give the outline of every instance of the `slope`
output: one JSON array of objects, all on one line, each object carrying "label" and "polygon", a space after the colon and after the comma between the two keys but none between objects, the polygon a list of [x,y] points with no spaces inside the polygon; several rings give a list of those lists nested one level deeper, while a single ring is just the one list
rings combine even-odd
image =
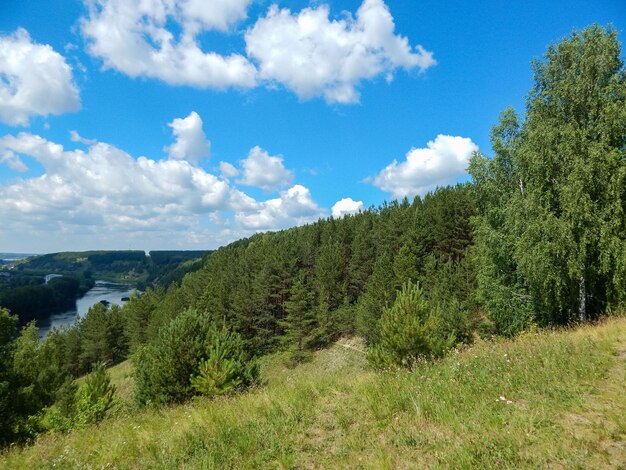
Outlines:
[{"label": "slope", "polygon": [[532,332],[510,341],[483,341],[463,351],[455,351],[440,362],[419,364],[412,372],[375,373],[368,370],[357,340],[342,340],[329,349],[317,352],[311,362],[288,370],[280,354],[264,359],[263,372],[267,384],[241,396],[216,400],[197,399],[185,405],[154,412],[121,415],[92,428],[63,435],[43,435],[35,445],[22,450],[14,448],[0,458],[1,468],[334,468],[417,468],[440,467],[473,468],[498,467],[533,468],[544,466],[614,468],[626,461],[626,397],[623,392],[626,382],[626,319],[621,318],[573,330]]}]

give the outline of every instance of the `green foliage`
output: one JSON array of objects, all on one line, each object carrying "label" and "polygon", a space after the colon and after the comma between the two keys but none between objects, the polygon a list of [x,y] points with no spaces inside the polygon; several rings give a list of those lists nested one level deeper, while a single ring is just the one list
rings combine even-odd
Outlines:
[{"label": "green foliage", "polygon": [[116,387],[111,382],[110,376],[102,363],[97,363],[90,374],[86,376],[84,382],[79,387],[76,394],[76,401],[75,405],[76,413],[75,422],[77,427],[82,427],[102,421],[105,417],[108,411],[113,407]]},{"label": "green foliage", "polygon": [[149,252],[150,259],[153,264],[160,266],[171,266],[201,258],[210,253],[209,251],[201,250],[203,251],[198,250],[194,251],[193,250],[185,251],[164,251],[154,250]]},{"label": "green foliage", "polygon": [[[175,282],[180,282],[185,275],[201,268],[203,257],[210,252],[204,251],[167,251],[151,252],[151,256],[147,257],[144,251],[88,251],[86,252],[65,252],[34,256],[17,265],[11,272],[9,277],[0,277],[0,306],[7,308],[20,318],[23,325],[31,321],[46,318],[51,314],[72,309],[76,299],[95,285],[93,278],[130,284],[143,290],[151,284],[167,288]],[[58,274],[63,277],[54,278],[44,285],[44,277],[48,274]]]},{"label": "green foliage", "polygon": [[60,359],[55,354],[49,343],[39,340],[37,326],[32,322],[23,329],[16,340],[13,356],[13,370],[19,376],[21,385],[19,394],[23,405],[31,412],[35,412],[54,401],[55,392],[64,380],[63,372],[60,366]]},{"label": "green foliage", "polygon": [[25,441],[33,437],[40,430],[38,414],[43,408],[51,405],[55,400],[57,390],[65,380],[60,359],[55,352],[52,343],[39,341],[37,328],[33,322],[18,333],[17,318],[10,315],[5,309],[0,309],[0,447],[13,442]]},{"label": "green foliage", "polygon": [[138,412],[105,420],[98,426],[62,435],[44,436],[32,446],[15,446],[0,455],[0,469],[50,468],[272,468],[280,466],[294,468],[404,468],[410,465],[438,468],[542,468],[558,466],[569,468],[618,468],[624,464],[623,434],[626,430],[624,382],[625,362],[615,355],[615,350],[624,346],[626,323],[622,318],[591,327],[526,334],[512,341],[482,341],[466,350],[455,352],[434,363],[421,363],[412,371],[397,370],[392,373],[373,373],[365,367],[360,342],[343,342],[313,354],[312,361],[294,369],[284,369],[282,353],[262,359],[262,374],[267,386],[226,400],[201,400],[152,412]]},{"label": "green foliage", "polygon": [[[261,355],[287,346],[295,356],[325,346],[342,335],[361,334],[370,342],[376,342],[378,321],[384,308],[393,302],[397,289],[408,279],[422,282],[430,296],[437,276],[424,268],[429,255],[438,261],[461,265],[472,243],[469,221],[475,210],[474,195],[465,184],[450,188],[443,188],[421,200],[386,203],[359,214],[338,219],[321,220],[314,224],[274,233],[260,234],[228,245],[207,256],[203,268],[185,276],[181,284],[171,286],[166,294],[151,300],[152,290],[127,305],[126,328],[132,351],[147,342],[155,341],[160,331],[185,308],[205,311],[213,324],[225,326],[242,337],[246,349],[250,354]],[[473,271],[464,267],[462,271],[469,274],[454,296],[466,310],[477,308],[468,299],[473,298]]]},{"label": "green foliage", "polygon": [[316,261],[315,270],[316,286],[320,301],[320,303],[324,303],[331,310],[336,309],[343,301],[344,272],[343,270],[345,265],[343,255],[342,245],[337,240],[330,240],[322,246]]},{"label": "green foliage", "polygon": [[348,294],[350,302],[356,302],[361,294],[365,291],[367,282],[372,273],[376,259],[376,250],[375,241],[372,232],[375,223],[374,220],[375,215],[371,212],[365,212],[358,215],[354,220],[355,224],[352,242],[350,248],[351,255],[348,267]]},{"label": "green foliage", "polygon": [[198,374],[190,378],[191,385],[198,393],[209,396],[213,396],[227,394],[246,387],[258,381],[258,367],[255,361],[249,360],[244,350],[242,341],[239,335],[223,330],[214,333],[208,350],[206,359],[200,361]]},{"label": "green foliage", "polygon": [[478,293],[500,333],[513,335],[534,321],[543,324],[563,324],[576,320],[595,318],[608,307],[618,305],[626,300],[626,164],[624,141],[626,133],[626,77],[615,32],[592,26],[549,48],[545,60],[534,63],[535,83],[528,97],[526,120],[521,123],[512,110],[505,111],[493,131],[492,140],[496,155],[491,161],[477,154],[469,166],[474,179],[481,213],[476,222],[478,266]]},{"label": "green foliage", "polygon": [[45,340],[55,352],[55,356],[59,357],[60,364],[64,373],[71,377],[77,377],[87,371],[81,365],[80,359],[82,346],[82,336],[79,324],[72,327],[67,327],[60,330],[55,329],[48,334]]},{"label": "green foliage", "polygon": [[11,442],[15,437],[15,425],[20,416],[15,404],[16,381],[12,365],[12,358],[14,346],[14,342],[17,335],[17,317],[11,315],[7,309],[0,308],[0,448]]},{"label": "green foliage", "polygon": [[[213,390],[230,387],[228,380],[239,381],[239,385],[248,385],[254,377],[254,367],[245,353],[240,337],[217,329],[207,314],[193,309],[187,309],[160,330],[158,338],[141,349],[135,357],[135,389],[137,401],[141,404],[159,404],[182,401],[197,393],[192,383],[192,377],[201,377],[196,379],[198,385],[212,383]],[[234,367],[234,376],[230,377],[231,367]],[[201,364],[205,372],[200,372]]]},{"label": "green foliage", "polygon": [[38,423],[42,430],[46,432],[53,432],[64,433],[69,432],[74,429],[76,429],[75,422],[73,421],[73,417],[66,416],[57,406],[54,405],[43,410]]},{"label": "green foliage", "polygon": [[303,351],[310,349],[316,340],[314,333],[318,325],[318,319],[315,313],[314,306],[314,294],[309,288],[305,274],[301,272],[296,279],[291,291],[291,295],[289,299],[285,304],[287,314],[286,318],[281,324],[285,330],[283,341],[285,345],[297,355]]},{"label": "green foliage", "polygon": [[[147,343],[155,341],[159,334],[159,331],[168,324],[183,310],[191,303],[185,294],[177,284],[172,284],[166,292],[160,288],[150,289],[143,294],[142,297],[147,296],[141,303],[148,303],[144,311],[150,310],[148,323],[146,328],[141,330],[139,334],[139,338]],[[129,334],[133,335],[132,326],[132,321],[129,317],[130,322],[129,327]]]},{"label": "green foliage", "polygon": [[356,328],[357,332],[365,338],[370,343],[378,341],[378,323],[384,309],[393,303],[396,292],[394,285],[395,281],[391,254],[385,250],[377,260],[374,265],[372,274],[368,280],[364,294],[359,299],[357,309]]},{"label": "green foliage", "polygon": [[457,338],[456,314],[444,317],[440,310],[429,305],[420,286],[409,281],[404,286],[391,307],[385,308],[379,322],[379,341],[370,348],[369,357],[371,363],[378,368],[387,368],[397,366],[411,367],[419,358],[430,358],[442,356],[446,350],[453,346]]},{"label": "green foliage", "polygon": [[124,313],[119,306],[113,305],[109,308],[97,302],[79,322],[78,327],[81,339],[81,349],[79,359],[81,371],[87,371],[96,363],[101,362],[111,365],[118,363],[125,358],[128,352],[128,341],[126,335]]},{"label": "green foliage", "polygon": [[[475,183],[437,189],[422,199],[395,201],[338,219],[331,218],[285,231],[254,235],[207,254],[200,252],[110,252],[60,253],[38,257],[20,264],[0,287],[0,305],[11,306],[23,322],[84,290],[94,277],[164,285],[133,297],[125,308],[96,306],[72,328],[53,332],[42,342],[33,323],[19,332],[16,318],[0,307],[0,445],[32,437],[41,423],[48,429],[65,430],[100,420],[110,406],[113,392],[100,364],[77,392],[73,380],[97,363],[114,364],[134,354],[136,397],[140,404],[160,404],[183,401],[198,393],[213,395],[228,393],[254,382],[257,370],[249,357],[287,348],[292,364],[313,357],[312,351],[356,330],[370,346],[369,358],[378,367],[411,366],[421,358],[439,358],[452,344],[470,343],[486,311],[496,332],[510,337],[534,325],[566,324],[576,319],[587,320],[626,304],[626,76],[615,31],[592,26],[549,48],[545,60],[534,63],[535,78],[523,120],[508,108],[492,131],[493,159],[474,154],[469,169]],[[41,286],[41,275],[56,272],[65,276]]]},{"label": "green foliage", "polygon": [[80,281],[75,277],[65,277],[53,279],[46,285],[41,284],[43,276],[37,279],[38,285],[8,286],[0,289],[0,304],[11,311],[19,317],[22,324],[44,317],[52,313],[71,308],[80,292]]},{"label": "green foliage", "polygon": [[80,385],[75,381],[68,378],[56,392],[56,401],[54,405],[46,408],[39,418],[39,424],[44,430],[59,432],[67,432],[71,430],[83,428],[89,425],[98,423],[104,419],[115,403],[116,386],[111,383],[110,376],[103,363],[95,363],[91,372],[84,379]]},{"label": "green foliage", "polygon": [[400,249],[394,260],[393,267],[393,271],[395,279],[394,286],[396,290],[401,288],[407,281],[417,282],[419,277],[418,268],[418,261],[417,257],[409,244],[404,244]]},{"label": "green foliage", "polygon": [[[125,333],[128,339],[129,352],[133,353],[139,349],[139,347],[147,342],[150,336],[151,331],[150,326],[153,320],[158,306],[164,295],[162,289],[149,289],[141,295],[135,292],[131,295],[130,299],[124,307],[123,311],[126,322],[125,329]],[[157,327],[154,324],[153,328]]]},{"label": "green foliage", "polygon": [[470,221],[476,214],[476,206],[472,188],[467,184],[458,184],[453,187],[444,187],[426,195],[415,214],[415,230],[413,251],[422,257],[431,256],[440,261],[461,261],[467,253],[467,248],[473,244],[473,235]]},{"label": "green foliage", "polygon": [[[64,276],[41,288],[70,292],[70,273],[82,282],[93,277],[115,279],[123,277],[129,282],[163,282],[170,287],[147,288],[141,296],[134,295],[124,308],[96,305],[74,326],[51,332],[45,340],[38,340],[34,325],[10,341],[10,369],[1,378],[0,397],[6,397],[0,408],[12,410],[11,439],[31,436],[39,423],[47,429],[68,430],[76,425],[76,406],[72,401],[72,380],[88,372],[94,363],[116,364],[132,353],[135,364],[136,396],[139,403],[156,405],[182,401],[198,393],[191,381],[212,394],[246,385],[254,374],[247,358],[287,347],[291,365],[309,360],[314,351],[356,331],[373,344],[378,342],[378,323],[384,309],[393,304],[397,288],[409,279],[420,282],[425,288],[425,296],[443,305],[440,329],[468,320],[465,311],[477,308],[467,299],[472,299],[472,268],[464,262],[473,237],[466,231],[474,204],[472,195],[464,185],[440,189],[423,199],[396,201],[342,219],[330,219],[280,232],[255,235],[205,255],[202,268],[193,258],[201,253],[156,252],[147,258],[143,252],[106,252],[62,253],[35,258],[33,264],[25,263],[18,273],[26,288],[44,273],[62,271]],[[239,336],[246,359],[230,358],[224,362],[218,351],[209,352],[214,340],[224,328]],[[455,330],[464,343],[470,335],[459,327]],[[244,361],[244,376],[231,377]],[[443,276],[434,265],[449,265]],[[33,302],[38,298],[26,295],[25,300]]]},{"label": "green foliage", "polygon": [[78,388],[77,382],[68,376],[56,392],[55,397],[55,405],[63,416],[71,417],[76,413],[76,404]]}]

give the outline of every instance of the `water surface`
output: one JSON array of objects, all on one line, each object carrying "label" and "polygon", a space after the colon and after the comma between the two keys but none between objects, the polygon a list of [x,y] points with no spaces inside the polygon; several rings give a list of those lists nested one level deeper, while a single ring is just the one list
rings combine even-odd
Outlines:
[{"label": "water surface", "polygon": [[124,305],[122,298],[130,296],[134,289],[128,285],[122,284],[111,283],[103,281],[96,281],[95,286],[84,294],[84,296],[76,300],[76,304],[75,308],[64,312],[50,315],[49,318],[38,320],[39,334],[41,338],[45,337],[51,329],[73,324],[77,319],[83,317],[93,305],[103,300],[116,305]]}]

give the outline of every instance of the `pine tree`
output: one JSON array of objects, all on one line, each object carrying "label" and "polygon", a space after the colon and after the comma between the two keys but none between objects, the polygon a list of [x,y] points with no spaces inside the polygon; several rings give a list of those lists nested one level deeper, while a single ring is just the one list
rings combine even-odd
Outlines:
[{"label": "pine tree", "polygon": [[226,330],[216,331],[211,334],[211,343],[206,353],[207,357],[199,363],[197,375],[191,376],[190,381],[193,388],[199,393],[210,396],[224,395],[250,385],[258,380],[258,368],[256,362],[248,360],[241,337]]},{"label": "pine tree", "polygon": [[442,322],[441,313],[431,306],[426,299],[423,291],[418,285],[409,281],[404,286],[391,307],[385,309],[379,321],[379,338],[376,344],[370,348],[369,358],[373,365],[379,368],[387,368],[395,366],[409,367],[420,358],[428,358],[441,356],[445,351],[453,345],[456,339],[455,334],[441,331]]},{"label": "pine tree", "polygon": [[342,247],[338,241],[330,239],[321,247],[315,266],[315,273],[317,290],[320,304],[323,304],[331,311],[337,308],[343,301],[345,294],[343,287],[344,285],[344,267]]},{"label": "pine tree", "polygon": [[103,363],[96,363],[93,367],[91,373],[85,377],[84,383],[80,385],[77,392],[76,407],[76,426],[81,427],[99,422],[103,419],[114,404],[114,398],[116,387],[111,382],[110,376]]},{"label": "pine tree", "polygon": [[291,294],[286,304],[287,318],[281,323],[285,330],[285,334],[283,338],[284,343],[297,354],[309,349],[311,340],[313,340],[312,335],[316,328],[317,324],[314,307],[314,295],[307,282],[305,273],[301,271],[296,278],[294,284],[291,289]]},{"label": "pine tree", "polygon": [[417,281],[419,276],[417,267],[418,263],[417,257],[413,252],[411,248],[408,244],[403,244],[393,261],[394,283],[394,288],[398,291],[408,280],[415,282]]},{"label": "pine tree", "polygon": [[385,251],[375,262],[373,272],[368,281],[365,293],[360,297],[357,307],[356,329],[358,333],[364,337],[368,342],[376,342],[378,335],[378,321],[381,316],[384,309],[393,303],[396,291],[394,287],[395,279],[393,269],[392,257],[389,251]]},{"label": "pine tree", "polygon": [[126,357],[128,350],[128,341],[125,333],[126,329],[124,316],[119,306],[113,305],[110,309],[99,303],[90,308],[86,316],[79,321],[78,326],[81,337],[81,352],[79,358],[81,371],[88,371],[96,362],[102,362],[111,365],[116,364]]},{"label": "pine tree", "polygon": [[368,211],[355,218],[356,227],[351,249],[352,254],[349,266],[348,296],[350,302],[355,302],[358,298],[365,290],[368,279],[372,273],[374,264],[376,257],[376,249],[372,234],[374,225],[373,220],[374,216]]},{"label": "pine tree", "polygon": [[140,295],[135,291],[124,308],[124,315],[126,319],[126,334],[128,338],[130,351],[135,352],[140,346],[148,341],[148,327],[153,319],[153,316],[157,306],[158,301],[162,298],[164,294],[161,288],[154,289],[147,289],[144,293]]},{"label": "pine tree", "polygon": [[[224,357],[237,363],[237,380],[241,379],[241,385],[248,385],[256,375],[256,367],[244,349],[244,344],[240,336],[225,329],[217,328],[213,323],[209,314],[190,309],[182,312],[168,324],[159,330],[158,338],[140,349],[135,357],[135,392],[137,401],[141,404],[161,404],[184,401],[192,396],[198,391],[192,382],[192,377],[199,377],[196,385],[204,390],[208,390],[209,383],[218,388],[227,386],[230,367],[225,365],[226,369],[221,369],[220,362]],[[220,382],[220,377],[227,381]]]},{"label": "pine tree", "polygon": [[13,354],[18,328],[18,317],[10,315],[9,311],[0,307],[0,448],[13,441],[15,437],[16,425],[22,416],[18,406],[17,383],[17,378],[13,368]]}]

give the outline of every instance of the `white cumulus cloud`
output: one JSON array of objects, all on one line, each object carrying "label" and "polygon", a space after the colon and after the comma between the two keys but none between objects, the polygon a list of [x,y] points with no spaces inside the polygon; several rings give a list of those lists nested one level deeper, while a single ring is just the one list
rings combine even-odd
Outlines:
[{"label": "white cumulus cloud", "polygon": [[227,179],[232,178],[239,175],[239,170],[233,165],[227,162],[221,161],[219,165],[220,172],[223,177]]},{"label": "white cumulus cloud", "polygon": [[324,215],[324,210],[319,207],[312,198],[309,189],[301,185],[294,185],[294,186],[280,193],[280,197],[259,203],[254,208],[238,212],[235,217],[237,221],[246,229],[263,230],[269,230],[285,228],[295,225],[299,225],[315,221]]},{"label": "white cumulus cloud", "polygon": [[416,195],[422,195],[441,186],[451,184],[466,173],[470,157],[479,148],[468,138],[444,135],[438,135],[434,141],[429,141],[426,148],[413,148],[407,153],[405,161],[399,163],[395,160],[372,179],[374,185],[383,190],[392,194],[394,198],[412,197]]},{"label": "white cumulus cloud", "polygon": [[74,130],[69,130],[70,136],[70,140],[74,142],[78,142],[83,144],[86,145],[92,145],[98,142],[94,139],[88,139],[81,136],[78,132]]},{"label": "white cumulus cloud", "polygon": [[79,92],[72,78],[72,70],[63,56],[48,45],[34,43],[25,29],[18,29],[14,34],[0,37],[0,121],[10,125],[28,126],[31,116],[56,115],[79,110],[81,106]]},{"label": "white cumulus cloud", "polygon": [[[160,79],[170,84],[222,89],[232,87],[250,88],[256,85],[256,69],[243,55],[235,53],[225,56],[201,48],[198,39],[199,33],[212,30],[227,31],[236,21],[246,17],[247,8],[252,0],[213,0],[209,2],[198,0],[85,0],[89,8],[88,16],[81,21],[82,34],[87,40],[90,54],[103,59],[105,67],[115,69],[132,77],[147,77]],[[171,25],[175,23],[180,34]]]},{"label": "white cumulus cloud", "polygon": [[23,172],[27,172],[28,168],[20,158],[13,151],[5,149],[0,155],[0,163],[4,163],[8,165],[12,169],[16,171]]},{"label": "white cumulus cloud", "polygon": [[269,153],[258,146],[256,146],[250,150],[248,157],[240,162],[243,174],[238,183],[247,186],[257,187],[267,192],[272,192],[281,187],[289,185],[293,178],[293,173],[285,168],[282,156],[270,156]]},{"label": "white cumulus cloud", "polygon": [[354,214],[359,212],[364,209],[364,205],[362,201],[355,201],[351,198],[343,198],[336,202],[331,209],[331,213],[334,218],[339,218],[344,216],[348,214]]},{"label": "white cumulus cloud", "polygon": [[210,156],[210,142],[207,138],[203,130],[203,122],[199,115],[194,111],[189,114],[186,118],[177,118],[167,125],[172,128],[176,140],[175,143],[165,149],[171,158],[176,159],[186,159],[193,162],[199,161]]},{"label": "white cumulus cloud", "polygon": [[[95,246],[116,249],[157,247],[162,248],[197,246],[203,248],[212,248],[260,230],[276,230],[314,221],[326,214],[313,199],[309,190],[303,186],[296,185],[280,193],[279,197],[267,200],[255,200],[224,178],[214,175],[186,159],[168,158],[157,160],[142,156],[134,157],[113,145],[84,138],[76,132],[71,133],[72,140],[87,145],[86,149],[69,150],[60,145],[35,134],[23,132],[18,134],[0,137],[0,162],[17,171],[24,171],[28,169],[20,157],[32,158],[44,169],[41,175],[18,178],[0,186],[0,244],[19,250],[30,247],[39,251],[66,249],[69,242],[75,249],[88,249]],[[233,165],[222,162],[221,173],[237,171]]]},{"label": "white cumulus cloud", "polygon": [[184,0],[175,2],[182,13],[183,22],[189,30],[195,24],[198,28],[209,29],[215,29],[221,31],[226,31],[237,21],[245,18],[247,9],[252,0],[212,0],[208,2],[205,0]]},{"label": "white cumulus cloud", "polygon": [[322,95],[329,103],[354,103],[360,99],[356,86],[363,80],[371,79],[382,74],[389,82],[397,68],[425,70],[436,63],[432,55],[421,46],[412,47],[406,38],[395,34],[394,20],[384,0],[364,0],[354,17],[346,12],[343,19],[331,20],[329,6],[323,5],[304,9],[296,14],[287,9],[280,9],[276,4],[270,7],[266,16],[258,20],[246,34],[247,55],[258,62],[260,77],[283,85],[304,99]]},{"label": "white cumulus cloud", "polygon": [[219,89],[232,87],[251,88],[261,85],[273,86],[280,84],[303,99],[321,96],[329,103],[354,103],[359,101],[358,85],[363,81],[381,77],[389,83],[398,69],[423,71],[436,64],[432,54],[420,45],[411,45],[407,38],[396,33],[394,20],[384,0],[364,0],[354,15],[345,11],[333,19],[329,6],[325,4],[305,8],[297,12],[272,4],[265,15],[250,22],[245,34],[245,51],[235,51],[227,55],[212,51],[200,38],[207,31],[229,34],[236,33],[235,26],[246,18],[252,0],[84,0],[89,12],[81,21],[81,30],[91,55],[102,59],[104,67],[117,70],[131,77],[148,77],[161,80],[169,84]]},{"label": "white cumulus cloud", "polygon": [[[163,160],[157,161],[144,157],[134,158],[125,152],[109,144],[97,142],[86,150],[68,150],[35,134],[21,133],[16,136],[8,135],[0,138],[0,152],[8,151],[34,158],[44,167],[45,173],[41,176],[19,181],[11,185],[0,187],[0,197],[4,202],[0,211],[18,210],[20,217],[27,217],[31,214],[48,214],[55,218],[67,218],[79,223],[84,220],[91,220],[96,213],[110,221],[122,221],[140,226],[158,225],[160,217],[170,214],[197,214],[240,206],[243,195],[223,181],[184,160]],[[17,213],[4,213],[5,216],[18,217]],[[253,200],[249,198],[248,205],[254,204]]]}]

